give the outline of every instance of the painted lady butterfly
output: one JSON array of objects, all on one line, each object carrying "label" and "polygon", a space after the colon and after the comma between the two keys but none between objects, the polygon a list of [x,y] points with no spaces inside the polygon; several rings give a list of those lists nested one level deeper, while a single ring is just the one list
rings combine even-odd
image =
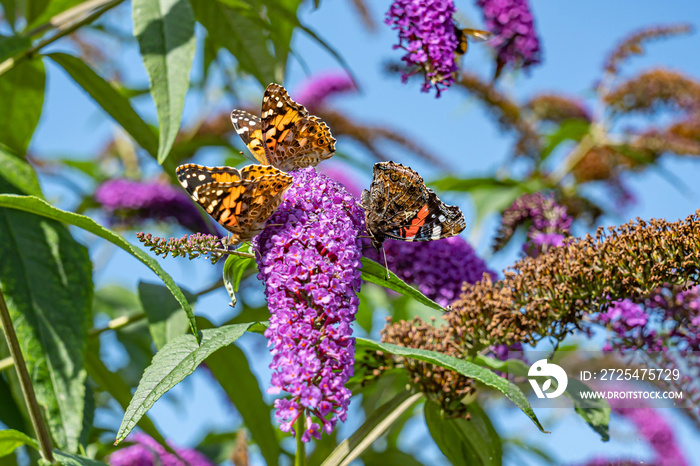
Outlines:
[{"label": "painted lady butterfly", "polygon": [[276,84],[269,84],[264,93],[261,118],[242,110],[234,110],[231,115],[233,126],[256,160],[265,165],[271,165],[284,171],[289,171],[310,166],[315,166],[322,161],[333,157],[335,141],[327,125],[317,117],[309,114],[305,108],[291,99],[284,87]]},{"label": "painted lady butterfly", "polygon": [[251,165],[238,169],[230,167],[209,167],[193,164],[185,164],[177,167],[176,174],[181,184],[194,200],[204,208],[206,212],[225,228],[233,234],[228,243],[235,244],[249,240],[262,231],[266,221],[279,206],[282,200],[282,195],[291,185],[293,180],[291,176],[271,166]]}]

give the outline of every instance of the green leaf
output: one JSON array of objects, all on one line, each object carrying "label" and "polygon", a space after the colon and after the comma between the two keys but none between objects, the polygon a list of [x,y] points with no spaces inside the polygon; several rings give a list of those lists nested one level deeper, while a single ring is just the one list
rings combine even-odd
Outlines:
[{"label": "green leaf", "polygon": [[[9,209],[0,209],[0,287],[3,291],[40,405],[44,407],[50,429],[58,445],[71,451],[77,450],[83,424],[86,371],[84,367],[87,334],[92,322],[92,267],[86,248],[75,241],[65,226],[58,222],[25,212]],[[0,192],[11,191],[15,188],[0,177]],[[27,197],[3,194],[2,198]]]},{"label": "green leaf", "polygon": [[33,195],[39,197],[43,197],[39,183],[36,174],[33,169],[25,160],[14,155],[0,146],[0,172],[5,179],[25,194]]},{"label": "green leaf", "polygon": [[196,46],[194,13],[188,0],[132,0],[134,35],[138,40],[143,61],[149,76],[150,88],[157,110],[159,125],[159,140],[157,156],[158,163],[162,163],[168,156],[180,128],[185,96],[189,87],[189,78]]},{"label": "green leaf", "polygon": [[50,58],[64,69],[78,85],[82,87],[105,111],[131,135],[136,142],[154,157],[157,157],[158,147],[158,140],[152,129],[147,125],[133,108],[127,99],[113,86],[101,77],[81,59],[64,53],[52,53],[45,56]]},{"label": "green leaf", "polygon": [[28,19],[30,22],[27,27],[28,30],[42,24],[47,23],[55,16],[66,11],[75,6],[83,2],[85,0],[39,0],[45,3],[44,8],[36,12],[33,19]]},{"label": "green leaf", "polygon": [[387,431],[396,420],[416,403],[423,396],[420,392],[414,394],[406,389],[373,412],[369,413],[365,423],[347,439],[340,443],[336,449],[327,457],[321,466],[329,466],[346,465],[358,457],[378,438]]},{"label": "green leaf", "polygon": [[16,449],[23,445],[27,445],[37,450],[39,449],[38,443],[32,438],[21,432],[10,429],[0,430],[0,457],[6,456],[12,453]]},{"label": "green leaf", "polygon": [[408,357],[430,363],[448,369],[475,380],[502,393],[524,412],[542,432],[550,433],[544,429],[534,413],[524,393],[514,384],[490,370],[477,364],[440,353],[421,349],[407,348],[392,344],[377,342],[363,338],[356,338],[356,349],[377,350],[400,356]]},{"label": "green leaf", "polygon": [[193,334],[198,335],[193,311],[184,294],[169,275],[161,268],[157,261],[142,250],[130,243],[120,235],[100,225],[90,218],[56,208],[42,200],[32,196],[0,195],[0,207],[7,207],[25,211],[70,224],[79,227],[113,243],[138,259],[156,273],[180,304],[187,314]]},{"label": "green leaf", "polygon": [[262,19],[259,12],[242,2],[238,1],[223,2],[218,0],[192,0],[192,5],[196,18],[207,30],[212,41],[224,47],[237,58],[240,68],[254,76],[264,88],[271,82],[282,82],[284,77],[284,69],[287,57],[273,55],[267,43],[269,32],[269,24]]},{"label": "green leaf", "polygon": [[579,119],[564,120],[558,128],[546,137],[546,144],[543,150],[542,150],[540,159],[543,161],[547,159],[556,148],[563,142],[569,140],[579,142],[585,135],[589,133],[590,128],[590,124],[588,121]]},{"label": "green leaf", "polygon": [[389,270],[389,281],[386,280],[386,271],[388,270],[376,262],[363,256],[362,261],[361,278],[365,281],[386,287],[403,295],[410,297],[427,306],[443,312],[448,312],[445,308],[424,295],[421,292],[407,284],[392,272]]},{"label": "green leaf", "polygon": [[[609,441],[609,419],[611,409],[606,399],[584,399],[580,397],[580,393],[586,391],[592,391],[589,387],[579,380],[569,378],[567,386],[564,394],[572,400],[576,411],[591,428],[600,435],[603,441]],[[529,366],[521,360],[511,359],[504,361],[481,355],[477,355],[473,361],[477,364],[495,370],[522,377],[528,377]],[[558,384],[552,378],[552,383],[555,389]]]},{"label": "green leaf", "polygon": [[606,399],[582,399],[579,393],[592,391],[589,387],[579,380],[569,378],[565,394],[573,401],[576,413],[597,433],[601,436],[601,440],[605,442],[609,441],[609,426],[611,407]]},{"label": "green leaf", "polygon": [[[188,324],[187,314],[183,311],[182,307],[164,285],[139,282],[138,287],[139,299],[148,319],[150,332],[157,349],[161,349],[171,340],[187,332]],[[196,303],[197,296],[183,289],[183,293],[191,307]]]},{"label": "green leaf", "polygon": [[282,452],[278,442],[277,433],[270,420],[271,407],[264,401],[258,380],[252,372],[245,355],[236,345],[228,345],[210,355],[206,360],[206,364],[240,414],[246,427],[250,432],[252,439],[259,447],[264,458],[268,465],[279,464],[279,456]]},{"label": "green leaf", "polygon": [[18,430],[25,432],[31,432],[31,427],[29,421],[25,421],[22,410],[14,397],[10,383],[0,376],[0,400],[4,400],[0,404],[0,420],[7,428]]},{"label": "green leaf", "polygon": [[441,191],[469,192],[481,188],[508,187],[513,187],[521,184],[519,181],[510,179],[499,180],[492,178],[461,178],[453,176],[447,176],[427,183],[427,185]]},{"label": "green leaf", "polygon": [[251,323],[230,325],[214,329],[206,329],[201,332],[202,338],[200,343],[191,335],[183,335],[171,341],[156,354],[151,364],[146,370],[127,409],[118,432],[115,444],[123,441],[141,418],[153,405],[160,397],[194,371],[198,365],[218,349],[231,344],[243,334],[252,324]]},{"label": "green leaf", "polygon": [[54,449],[53,452],[55,459],[61,464],[65,466],[107,466],[106,463],[92,459],[81,456],[71,454],[58,450]]},{"label": "green leaf", "polygon": [[[235,255],[228,255],[223,270],[223,281],[226,289],[230,297],[232,305],[235,306],[237,302],[236,294],[238,291],[241,279],[245,271],[250,265],[254,265],[255,263],[253,258]],[[238,251],[246,253],[250,252],[251,248],[249,244],[244,244]]]},{"label": "green leaf", "polygon": [[[31,59],[18,63],[0,77],[0,100],[3,106],[3,110],[0,114],[0,141],[19,154],[24,155],[41,116],[46,80],[43,62],[39,59]],[[3,44],[0,45],[0,55],[6,55],[2,52],[14,52],[18,48],[26,46],[28,42],[15,38],[1,38]]]},{"label": "green leaf", "polygon": [[467,406],[470,414],[470,420],[459,418],[445,418],[441,412],[441,408],[433,402],[429,401],[425,405],[424,412],[427,425],[432,437],[444,455],[454,464],[466,464],[476,466],[497,466],[502,464],[502,442],[483,409],[474,402]]}]

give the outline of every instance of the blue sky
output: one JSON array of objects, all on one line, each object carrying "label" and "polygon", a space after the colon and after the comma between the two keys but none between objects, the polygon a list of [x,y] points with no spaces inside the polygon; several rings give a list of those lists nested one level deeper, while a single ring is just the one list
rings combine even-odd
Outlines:
[{"label": "blue sky", "polygon": [[[402,85],[398,77],[384,74],[383,62],[400,59],[400,51],[391,49],[397,37],[382,21],[390,2],[366,0],[379,28],[372,34],[361,25],[350,1],[323,0],[320,9],[313,11],[308,1],[301,18],[344,56],[358,79],[362,93],[338,98],[333,105],[360,121],[392,126],[411,136],[454,167],[454,173],[467,177],[493,174],[508,158],[513,138],[500,132],[481,107],[456,88],[446,91],[440,99],[419,92],[419,82]],[[591,102],[593,85],[600,76],[603,61],[612,46],[631,31],[649,25],[700,20],[700,2],[617,1],[557,2],[531,1],[543,49],[543,64],[532,69],[530,73],[503,77],[502,86],[510,95],[523,100],[541,91],[555,91],[577,96]],[[47,63],[49,88],[40,125],[30,148],[40,155],[93,157],[117,126],[55,66]],[[621,215],[604,218],[606,224],[617,224],[633,217],[678,219],[693,213],[700,205],[700,189],[697,182],[700,166],[691,158],[664,158],[660,169],[624,178],[639,202]],[[153,408],[158,426],[178,443],[189,444],[197,442],[205,429],[228,428],[236,415],[200,373]],[[580,461],[598,453],[627,452],[630,444],[612,442],[604,446],[578,418],[570,416],[558,421],[552,435],[539,434],[521,412],[499,409],[494,422],[507,433],[526,434],[558,454],[568,463]],[[698,77],[700,73],[700,35],[696,33],[651,44],[645,56],[632,58],[622,71],[626,75],[658,65]],[[134,260],[117,253],[110,257],[107,270],[97,277],[97,286],[117,282],[132,287],[140,280],[156,281],[156,277]],[[195,291],[205,286],[219,272],[208,264],[169,260],[163,261],[178,282]],[[292,45],[312,73],[340,69],[338,63],[311,39],[299,32]],[[109,50],[124,64],[125,74],[132,83],[143,85],[147,78],[135,47]],[[223,289],[198,302],[197,311],[220,323],[232,315]],[[487,77],[493,73],[483,46],[473,45],[462,66]],[[387,157],[412,165],[429,180],[440,175],[432,166],[386,147]],[[479,233],[468,228],[464,234],[485,255],[496,225],[493,219]],[[205,114],[215,106],[228,105],[228,101],[205,104],[197,98],[188,99],[185,111],[186,120]],[[285,84],[292,93],[306,76],[301,66],[292,59]],[[679,416],[673,416],[688,452],[700,439]],[[46,178],[49,198],[68,207],[72,197],[56,183]],[[472,2],[455,1],[460,14],[478,27],[483,22]],[[370,162],[366,156],[341,140],[337,148],[367,160],[367,172],[358,175],[361,184],[368,183]],[[130,10],[122,6],[111,19],[126,31],[130,30]],[[513,262],[517,250],[492,258],[489,265],[499,269]],[[468,223],[473,211],[468,196],[452,196],[446,199],[463,207]],[[146,99],[139,99],[139,108],[146,116],[154,116],[153,105]],[[262,90],[251,84],[246,91],[251,100],[259,100]],[[93,247],[93,257],[106,253],[106,246]],[[419,426],[409,432],[407,443],[421,432]],[[58,43],[53,50],[65,50],[65,45]],[[437,459],[431,450],[422,453]],[[202,420],[201,411],[209,414]]]}]

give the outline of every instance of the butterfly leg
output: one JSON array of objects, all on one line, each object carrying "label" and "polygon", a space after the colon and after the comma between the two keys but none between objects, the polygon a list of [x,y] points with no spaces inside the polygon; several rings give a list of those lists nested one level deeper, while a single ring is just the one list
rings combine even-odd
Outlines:
[{"label": "butterfly leg", "polygon": [[386,252],[384,247],[382,243],[382,245],[381,247],[384,258],[386,275],[386,280],[389,281],[390,279],[389,270],[387,260]]}]

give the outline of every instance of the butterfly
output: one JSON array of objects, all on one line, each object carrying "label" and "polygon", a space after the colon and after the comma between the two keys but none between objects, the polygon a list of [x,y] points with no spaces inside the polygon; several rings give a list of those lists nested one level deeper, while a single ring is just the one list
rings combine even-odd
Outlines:
[{"label": "butterfly", "polygon": [[455,26],[455,32],[458,42],[458,46],[455,52],[458,55],[463,55],[467,53],[468,49],[468,40],[476,42],[483,42],[491,40],[494,36],[490,31],[467,28],[462,29]]},{"label": "butterfly", "polygon": [[197,203],[203,207],[205,211],[232,234],[228,244],[237,244],[252,238],[264,229],[266,221],[279,206],[282,200],[282,194],[292,185],[293,177],[271,166],[251,165],[238,169],[230,167],[209,167],[193,164],[184,164],[176,168],[177,177],[183,187]]},{"label": "butterfly", "polygon": [[271,165],[283,171],[289,171],[310,166],[315,166],[322,161],[330,158],[334,155],[336,141],[327,125],[317,117],[309,114],[305,107],[293,101],[289,96],[285,88],[277,84],[271,84],[266,87],[262,103],[261,118],[242,110],[233,110],[231,120],[236,131],[257,161],[264,165]]},{"label": "butterfly", "polygon": [[366,226],[374,247],[378,253],[386,237],[404,241],[431,241],[456,235],[466,228],[463,212],[456,206],[449,206],[442,202],[432,190],[426,187],[421,176],[409,167],[391,161],[374,164],[373,179],[369,191],[364,190],[361,197],[361,204],[365,212]]}]

